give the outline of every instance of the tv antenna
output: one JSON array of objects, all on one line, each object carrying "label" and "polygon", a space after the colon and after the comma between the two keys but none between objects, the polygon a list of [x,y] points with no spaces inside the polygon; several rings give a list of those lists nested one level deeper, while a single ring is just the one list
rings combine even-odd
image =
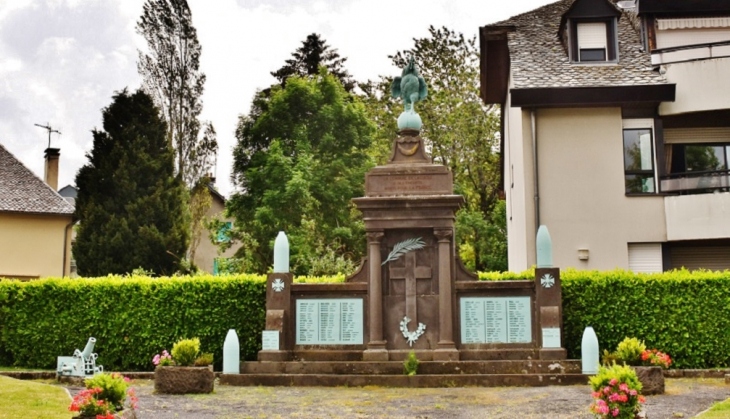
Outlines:
[{"label": "tv antenna", "polygon": [[57,130],[52,129],[52,128],[48,122],[47,125],[34,124],[35,126],[43,128],[47,130],[48,132],[48,148],[50,148],[51,140],[51,133],[56,133],[60,135],[61,135],[61,132]]}]

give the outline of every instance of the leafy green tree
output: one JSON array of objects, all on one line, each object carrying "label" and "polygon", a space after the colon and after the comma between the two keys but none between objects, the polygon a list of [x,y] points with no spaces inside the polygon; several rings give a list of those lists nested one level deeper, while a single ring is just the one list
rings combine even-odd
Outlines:
[{"label": "leafy green tree", "polygon": [[272,89],[276,86],[284,88],[288,79],[292,77],[309,78],[319,77],[319,67],[325,67],[330,74],[338,78],[348,92],[351,92],[355,85],[346,69],[342,67],[347,59],[339,56],[336,49],[332,49],[319,34],[311,34],[302,42],[302,46],[292,53],[292,58],[285,61],[284,65],[278,70],[270,73],[278,79],[278,84],[257,91],[252,101],[251,108],[248,115],[240,118],[235,137],[245,142],[237,155],[237,170],[240,174],[245,172],[252,157],[256,152],[266,150],[270,146],[271,138],[264,136],[252,136],[250,133],[262,114],[268,113],[272,94]]},{"label": "leafy green tree", "polygon": [[[500,229],[487,228],[492,222],[491,215],[498,200],[499,174],[499,155],[498,150],[499,114],[497,109],[483,105],[478,93],[479,79],[479,54],[474,38],[467,39],[462,35],[444,27],[437,30],[431,25],[428,38],[414,39],[414,48],[390,56],[395,66],[402,69],[410,56],[414,56],[421,74],[428,84],[428,97],[415,108],[424,122],[421,133],[435,161],[448,167],[453,172],[456,192],[465,196],[466,205],[457,219],[457,240],[463,249],[473,249],[469,252],[461,252],[467,264],[478,270],[502,269],[500,264],[492,265],[489,258],[480,257],[494,251],[490,240],[482,239],[478,235],[491,234],[500,234]],[[378,80],[360,84],[370,117],[378,126],[375,142],[370,152],[380,164],[384,163],[390,153],[392,141],[397,130],[396,121],[403,108],[401,103],[389,96],[392,77],[382,77]],[[458,234],[467,231],[473,232],[469,234]],[[506,259],[506,247],[502,259]]]},{"label": "leafy green tree", "polygon": [[313,266],[322,266],[312,262],[315,257],[336,255],[337,266],[354,267],[354,263],[364,252],[363,226],[350,199],[364,194],[364,173],[374,165],[365,151],[370,147],[374,128],[367,118],[364,107],[358,99],[347,93],[337,78],[322,68],[319,74],[311,78],[290,77],[284,88],[274,86],[267,107],[254,120],[248,116],[241,116],[236,134],[238,143],[234,150],[233,180],[240,189],[228,202],[227,211],[237,219],[231,235],[243,243],[238,257],[247,259],[246,266],[263,273],[271,266],[274,240],[279,230],[286,231],[290,242],[292,271],[301,274],[308,274]]},{"label": "leafy green tree", "polygon": [[126,89],[114,95],[112,104],[103,110],[103,131],[93,130],[93,147],[88,156],[89,162],[80,169],[76,177],[76,184],[79,190],[76,202],[76,216],[80,221],[75,245],[73,250],[80,276],[98,276],[128,273],[137,268],[142,268],[165,276],[176,272],[177,257],[184,254],[189,240],[188,213],[183,203],[187,199],[185,187],[179,177],[174,175],[173,155],[166,139],[166,125],[150,97],[141,90],[129,95]]},{"label": "leafy green tree", "polygon": [[210,122],[201,123],[199,117],[202,110],[202,97],[206,77],[199,69],[200,58],[202,49],[198,41],[196,29],[193,25],[191,11],[186,0],[146,0],[141,17],[137,24],[137,33],[144,37],[147,43],[147,52],[139,51],[138,73],[143,77],[143,88],[154,99],[168,125],[167,139],[175,154],[177,171],[188,186],[192,187],[202,176],[206,175],[211,166],[218,147],[215,130]]}]

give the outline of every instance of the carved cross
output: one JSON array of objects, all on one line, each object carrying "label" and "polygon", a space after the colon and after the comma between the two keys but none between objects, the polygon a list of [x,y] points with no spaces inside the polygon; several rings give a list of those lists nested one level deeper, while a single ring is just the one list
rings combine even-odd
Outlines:
[{"label": "carved cross", "polygon": [[432,276],[431,268],[427,266],[416,266],[416,250],[405,254],[405,267],[390,267],[389,275],[390,279],[405,279],[406,309],[406,316],[417,323],[418,319],[417,314],[417,279],[430,279]]}]

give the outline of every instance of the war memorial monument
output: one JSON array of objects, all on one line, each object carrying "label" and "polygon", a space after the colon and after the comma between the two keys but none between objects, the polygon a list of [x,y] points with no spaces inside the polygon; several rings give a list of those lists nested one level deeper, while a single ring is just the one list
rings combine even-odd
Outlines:
[{"label": "war memorial monument", "polygon": [[[531,385],[584,384],[587,379],[581,372],[580,361],[568,361],[563,343],[560,271],[551,266],[551,249],[546,230],[538,238],[539,258],[534,280],[498,281],[481,281],[464,267],[457,254],[454,238],[455,213],[465,201],[461,195],[454,195],[452,174],[445,166],[433,163],[420,136],[421,121],[414,106],[428,95],[426,85],[412,57],[400,76],[393,81],[392,94],[403,99],[405,109],[398,119],[398,131],[389,161],[365,174],[365,196],[352,200],[363,215],[367,239],[367,255],[359,269],[342,283],[316,284],[294,284],[290,272],[276,272],[268,275],[266,294],[266,326],[262,334],[263,346],[257,361],[241,363],[241,373],[222,375],[221,382],[238,385],[372,385],[428,387],[462,385]],[[403,361],[412,350],[420,362],[417,376],[403,376]]]}]

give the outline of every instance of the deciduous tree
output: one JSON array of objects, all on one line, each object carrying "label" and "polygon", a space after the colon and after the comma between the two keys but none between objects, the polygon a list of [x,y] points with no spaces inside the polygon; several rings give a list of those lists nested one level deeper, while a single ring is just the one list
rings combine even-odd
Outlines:
[{"label": "deciduous tree", "polygon": [[166,125],[150,97],[141,90],[131,94],[124,90],[114,96],[112,104],[103,110],[103,131],[93,130],[93,147],[88,156],[89,162],[80,169],[76,177],[76,184],[79,190],[76,202],[76,215],[80,221],[75,245],[73,251],[80,275],[97,276],[128,273],[139,267],[163,275],[170,275],[176,271],[178,258],[184,256],[189,237],[187,208],[182,204],[186,199],[185,187],[179,177],[174,174],[173,154],[166,139]]},{"label": "deciduous tree", "polygon": [[143,79],[143,88],[152,97],[168,124],[167,139],[175,153],[176,169],[188,186],[192,187],[211,168],[217,148],[217,141],[214,128],[210,122],[201,122],[199,118],[202,108],[202,97],[206,77],[199,69],[201,46],[198,41],[196,30],[192,22],[192,15],[186,0],[147,0],[143,7],[143,13],[136,27],[138,33],[143,36],[147,43],[147,52],[139,51],[138,71]]},{"label": "deciduous tree", "polygon": [[320,74],[312,78],[290,77],[284,88],[274,86],[267,107],[254,119],[242,115],[236,134],[238,143],[234,151],[233,178],[240,190],[228,202],[228,210],[236,219],[234,236],[244,244],[238,256],[250,259],[248,265],[263,273],[271,266],[273,241],[279,230],[284,230],[289,237],[292,253],[291,257],[294,273],[309,274],[314,266],[320,266],[312,260],[326,257],[337,259],[341,266],[352,267],[364,251],[363,227],[350,200],[364,193],[364,173],[374,165],[365,151],[370,147],[374,127],[366,118],[365,109],[358,99],[347,93],[337,78],[327,73],[322,66]]}]

